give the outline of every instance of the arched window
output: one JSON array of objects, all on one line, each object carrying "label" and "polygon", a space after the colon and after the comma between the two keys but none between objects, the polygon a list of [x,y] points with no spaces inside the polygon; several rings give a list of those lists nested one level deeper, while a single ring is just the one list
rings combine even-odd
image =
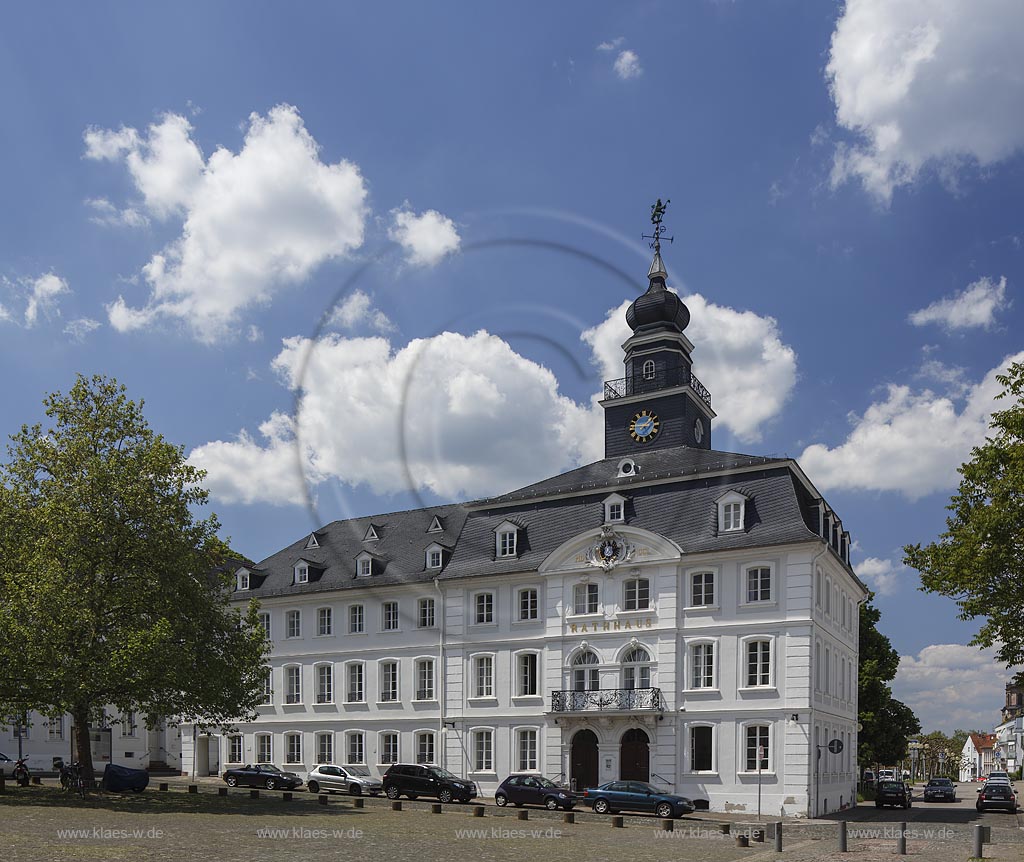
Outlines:
[{"label": "arched window", "polygon": [[623,688],[630,690],[641,689],[647,689],[651,687],[650,654],[642,647],[634,645],[623,658]]},{"label": "arched window", "polygon": [[599,690],[599,660],[596,654],[589,650],[584,650],[573,659],[573,690],[578,691]]},{"label": "arched window", "polygon": [[642,370],[643,378],[646,380],[654,380],[656,373],[655,361],[648,359],[643,364]]}]

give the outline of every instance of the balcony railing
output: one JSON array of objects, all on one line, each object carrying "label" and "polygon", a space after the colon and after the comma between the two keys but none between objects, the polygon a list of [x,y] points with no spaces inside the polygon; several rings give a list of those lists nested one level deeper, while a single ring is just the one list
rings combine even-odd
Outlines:
[{"label": "balcony railing", "polygon": [[637,689],[599,689],[579,691],[573,690],[552,691],[551,696],[551,712],[566,713],[614,711],[659,711],[663,708],[660,688],[639,688]]},{"label": "balcony railing", "polygon": [[694,374],[687,372],[683,366],[659,369],[651,376],[646,377],[640,376],[627,377],[604,381],[604,400],[612,400],[634,395],[650,393],[665,389],[688,384],[702,401],[711,409],[713,397]]}]

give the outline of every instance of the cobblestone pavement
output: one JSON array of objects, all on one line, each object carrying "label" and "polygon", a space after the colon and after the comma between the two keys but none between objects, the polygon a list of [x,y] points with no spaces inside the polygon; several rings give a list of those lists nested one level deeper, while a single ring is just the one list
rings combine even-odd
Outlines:
[{"label": "cobblestone pavement", "polygon": [[[563,824],[561,814],[530,809],[527,822],[516,819],[518,811],[487,806],[485,817],[472,817],[472,806],[448,805],[440,815],[431,813],[431,802],[403,802],[403,810],[395,813],[386,799],[367,799],[359,810],[348,797],[332,797],[325,807],[309,794],[297,793],[286,803],[282,794],[262,792],[256,801],[238,789],[221,799],[205,784],[197,796],[177,790],[121,796],[97,796],[83,802],[47,787],[12,790],[0,798],[1,860],[159,860],[182,858],[233,860],[322,857],[396,861],[413,855],[416,862],[473,860],[479,862],[532,859],[628,860],[632,862],[722,862],[776,859],[812,862],[837,858],[836,825],[823,822],[785,825],[783,854],[775,854],[771,840],[737,848],[735,834],[746,828],[734,821],[729,834],[722,834],[718,815],[705,813],[706,819],[675,820],[673,832],[663,832],[657,818],[625,817],[625,829],[613,828],[609,818],[578,811],[576,824]],[[850,862],[878,862],[892,859],[896,844],[892,823],[850,823]],[[970,841],[955,835],[924,832],[926,824],[914,824],[919,829],[908,838],[909,855],[923,862],[955,862],[970,857]],[[1014,844],[997,836],[995,844],[986,846],[987,859],[1024,861],[1024,844],[1016,834]],[[877,827],[879,836],[866,841],[853,831]]]}]

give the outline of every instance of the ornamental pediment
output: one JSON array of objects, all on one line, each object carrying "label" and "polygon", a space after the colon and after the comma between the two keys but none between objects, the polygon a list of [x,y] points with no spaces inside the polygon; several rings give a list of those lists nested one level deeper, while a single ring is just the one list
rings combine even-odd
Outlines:
[{"label": "ornamental pediment", "polygon": [[539,568],[539,572],[578,571],[609,572],[621,565],[634,565],[651,562],[679,560],[683,552],[674,542],[653,532],[619,524],[607,524],[601,527],[578,534],[565,542],[549,555]]}]

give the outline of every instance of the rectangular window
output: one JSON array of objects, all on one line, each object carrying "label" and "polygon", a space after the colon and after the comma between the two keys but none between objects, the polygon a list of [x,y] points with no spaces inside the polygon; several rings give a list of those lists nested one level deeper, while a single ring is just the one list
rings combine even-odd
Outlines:
[{"label": "rectangular window", "polygon": [[747,687],[764,686],[770,685],[770,641],[752,641],[747,643],[747,672],[746,683]]},{"label": "rectangular window", "polygon": [[531,588],[527,588],[519,591],[519,620],[522,621],[539,619],[539,603],[538,590]]},{"label": "rectangular window", "polygon": [[244,758],[243,743],[243,736],[232,736],[228,738],[229,745],[228,748],[228,763],[242,763]]},{"label": "rectangular window", "polygon": [[240,591],[244,591],[249,590],[249,574],[243,572],[238,575],[238,580],[237,589]]},{"label": "rectangular window", "polygon": [[362,605],[352,605],[349,609],[349,634],[364,633],[364,609]]},{"label": "rectangular window", "polygon": [[747,570],[747,602],[750,603],[771,601],[771,569],[767,567],[755,567]]},{"label": "rectangular window", "polygon": [[286,752],[286,762],[292,764],[302,763],[301,739],[301,735],[296,733],[285,734]]},{"label": "rectangular window", "polygon": [[269,734],[260,734],[256,736],[257,750],[257,762],[262,763],[271,763],[273,758],[272,741],[272,736]]},{"label": "rectangular window", "polygon": [[435,696],[434,691],[434,664],[433,660],[427,659],[416,661],[416,700],[433,700]]},{"label": "rectangular window", "polygon": [[433,569],[440,568],[442,564],[442,552],[439,550],[429,550],[427,557],[427,567]]},{"label": "rectangular window", "polygon": [[135,715],[134,711],[130,711],[122,713],[121,726],[121,737],[134,737],[137,729]]},{"label": "rectangular window", "polygon": [[477,594],[475,598],[475,615],[474,620],[476,624],[485,624],[494,622],[494,594],[489,592]]},{"label": "rectangular window", "polygon": [[[769,727],[761,725],[746,727],[746,742],[745,763],[746,771],[751,772],[757,771],[760,765],[760,770],[767,770],[769,766]],[[758,757],[759,750],[761,755],[760,761]]]},{"label": "rectangular window", "polygon": [[511,557],[516,555],[516,531],[504,531],[498,534],[498,556],[503,557]]},{"label": "rectangular window", "polygon": [[536,771],[538,767],[538,734],[536,729],[522,729],[517,732],[517,768],[521,771]]},{"label": "rectangular window", "polygon": [[372,561],[369,557],[358,560],[358,566],[357,573],[359,577],[367,577],[371,575],[372,567]]},{"label": "rectangular window", "polygon": [[395,601],[383,602],[382,609],[382,627],[384,631],[395,631],[399,630],[399,604]]},{"label": "rectangular window", "polygon": [[297,638],[301,636],[301,612],[298,610],[290,610],[286,612],[286,638]]},{"label": "rectangular window", "polygon": [[269,612],[261,612],[259,615],[259,622],[265,633],[265,637],[269,640],[271,637],[271,617]]},{"label": "rectangular window", "polygon": [[381,756],[380,763],[385,764],[390,764],[398,762],[399,758],[399,734],[390,732],[381,734]]},{"label": "rectangular window", "polygon": [[308,567],[304,566],[297,566],[295,572],[295,582],[298,584],[303,584],[308,582]]},{"label": "rectangular window", "polygon": [[64,719],[62,715],[57,717],[48,719],[46,723],[47,733],[47,739],[51,741],[56,741],[64,739]]},{"label": "rectangular window", "polygon": [[416,735],[416,762],[421,764],[434,762],[434,734],[430,732],[422,732]]},{"label": "rectangular window", "polygon": [[324,704],[333,703],[334,698],[333,685],[333,667],[330,665],[322,664],[317,666],[317,703]]},{"label": "rectangular window", "polygon": [[399,681],[398,679],[399,667],[397,662],[391,661],[381,663],[381,683],[380,700],[383,702],[393,702],[398,700]]},{"label": "rectangular window", "polygon": [[347,702],[363,702],[365,698],[364,695],[364,672],[363,665],[359,663],[355,663],[347,666]]},{"label": "rectangular window", "polygon": [[265,671],[263,694],[263,705],[269,705],[273,703],[273,694],[272,671],[270,668]]},{"label": "rectangular window", "polygon": [[360,732],[349,733],[347,739],[348,743],[347,762],[351,764],[361,764],[365,763],[365,757],[364,734]]},{"label": "rectangular window", "polygon": [[333,751],[333,733],[321,733],[317,735],[317,763],[322,764],[328,764],[332,763],[334,758]]},{"label": "rectangular window", "polygon": [[329,636],[333,634],[333,614],[331,608],[327,607],[318,609],[317,635],[322,636]]},{"label": "rectangular window", "polygon": [[574,614],[593,614],[598,613],[599,608],[598,599],[598,584],[578,584],[574,586]]},{"label": "rectangular window", "polygon": [[742,529],[742,508],[740,503],[728,503],[723,505],[723,530],[726,531],[738,530]]},{"label": "rectangular window", "polygon": [[475,771],[493,771],[493,732],[489,730],[474,731],[474,767]]},{"label": "rectangular window", "polygon": [[298,666],[289,666],[285,668],[285,704],[298,704],[302,702],[301,685],[301,668]]},{"label": "rectangular window", "polygon": [[715,604],[714,572],[698,572],[691,575],[691,583],[692,587],[691,596],[691,606],[710,606]]},{"label": "rectangular window", "polygon": [[713,729],[709,726],[699,726],[690,728],[690,745],[691,771],[695,772],[706,771],[712,771],[713,767],[712,747]]},{"label": "rectangular window", "polygon": [[691,688],[714,688],[714,643],[702,643],[692,646],[692,683]]},{"label": "rectangular window", "polygon": [[642,610],[649,609],[650,605],[650,599],[649,580],[645,579],[630,579],[625,582],[625,610]]},{"label": "rectangular window", "polygon": [[619,522],[623,520],[623,504],[620,502],[612,502],[607,505],[607,520],[610,522]]},{"label": "rectangular window", "polygon": [[493,656],[479,656],[474,659],[475,665],[475,680],[474,697],[493,697]]},{"label": "rectangular window", "polygon": [[534,653],[526,653],[517,656],[517,686],[516,693],[520,696],[538,695],[538,655]]},{"label": "rectangular window", "polygon": [[418,605],[418,626],[421,628],[433,628],[435,625],[435,600],[432,598],[420,598]]}]

